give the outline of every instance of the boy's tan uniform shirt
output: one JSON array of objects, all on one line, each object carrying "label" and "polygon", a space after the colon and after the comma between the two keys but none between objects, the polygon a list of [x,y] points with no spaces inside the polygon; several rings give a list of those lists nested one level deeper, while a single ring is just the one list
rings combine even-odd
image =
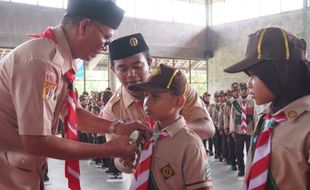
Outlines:
[{"label": "boy's tan uniform shirt", "polygon": [[[152,162],[151,171],[155,179],[157,185],[160,190],[167,190],[176,189],[180,190],[184,189],[196,189],[208,187],[208,189],[214,189],[211,180],[211,175],[206,153],[205,149],[199,136],[186,126],[184,118],[180,117],[178,120],[164,129],[168,134],[168,136],[156,142],[152,156]],[[155,124],[155,130],[157,128]]]},{"label": "boy's tan uniform shirt", "polygon": [[[310,190],[310,112],[305,112],[307,109],[310,110],[310,94],[293,102],[277,112],[278,113],[282,111],[286,113],[288,120],[280,123],[273,129],[271,151],[270,169],[277,185],[280,190]],[[246,170],[248,172],[250,166],[252,162],[253,154],[253,144],[251,144],[249,152]],[[258,124],[253,134],[258,134]],[[267,189],[272,189],[269,185]],[[244,179],[246,179],[247,174],[246,175]]]},{"label": "boy's tan uniform shirt", "polygon": [[0,132],[0,189],[12,189],[17,190],[26,188],[24,184],[29,184],[29,182],[35,182],[27,189],[39,189],[43,173],[43,168],[46,162],[46,158],[37,156],[24,152],[21,141],[20,135],[46,136],[55,134],[58,124],[59,115],[65,103],[66,92],[68,84],[64,76],[65,72],[72,68],[76,70],[65,35],[60,27],[57,27],[52,30],[57,38],[58,44],[46,38],[34,39],[26,42],[15,49],[7,56],[0,61]]},{"label": "boy's tan uniform shirt", "polygon": [[[241,117],[241,113],[237,110],[234,104],[235,100],[239,105],[241,110],[241,104],[239,98],[232,100],[231,108],[230,123],[229,128],[230,126],[230,132],[233,133],[239,134],[243,134],[242,130],[241,129],[241,121],[240,119],[240,123],[236,123],[236,118],[237,116]],[[247,135],[251,135],[253,133],[255,122],[255,110],[254,112],[255,107],[254,100],[252,99],[247,99],[246,102],[247,112],[251,112],[252,113],[252,117],[253,119],[248,123],[247,124]],[[247,116],[248,118],[248,115]]]}]

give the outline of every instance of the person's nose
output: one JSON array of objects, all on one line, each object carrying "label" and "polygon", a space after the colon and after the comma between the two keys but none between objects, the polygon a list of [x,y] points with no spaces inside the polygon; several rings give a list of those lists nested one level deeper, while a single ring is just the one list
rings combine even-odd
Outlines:
[{"label": "person's nose", "polygon": [[135,69],[129,69],[128,76],[129,78],[133,78],[136,77],[137,73],[136,73]]}]

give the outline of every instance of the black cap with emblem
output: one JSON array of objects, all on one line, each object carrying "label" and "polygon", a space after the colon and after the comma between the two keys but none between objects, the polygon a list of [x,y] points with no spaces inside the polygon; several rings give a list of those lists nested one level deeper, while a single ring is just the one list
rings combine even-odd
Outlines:
[{"label": "black cap with emblem", "polygon": [[68,0],[67,9],[67,14],[74,16],[78,16],[80,17],[92,19],[96,21],[106,25],[114,29],[117,29],[121,22],[123,18],[124,14],[124,10],[123,10],[116,5],[113,1],[109,0]]},{"label": "black cap with emblem", "polygon": [[123,37],[122,37],[112,41],[110,45],[109,46],[110,59],[111,61],[126,58],[135,54],[149,50],[149,49],[141,33],[138,33]]}]

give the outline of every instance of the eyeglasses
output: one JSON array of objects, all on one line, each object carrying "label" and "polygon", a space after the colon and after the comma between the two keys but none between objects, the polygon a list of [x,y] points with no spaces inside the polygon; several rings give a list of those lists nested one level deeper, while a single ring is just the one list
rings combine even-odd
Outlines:
[{"label": "eyeglasses", "polygon": [[111,39],[108,39],[104,36],[107,36],[105,34],[96,23],[97,22],[93,22],[94,24],[101,34],[101,35],[105,41],[104,43],[104,47],[106,47],[111,43]]}]

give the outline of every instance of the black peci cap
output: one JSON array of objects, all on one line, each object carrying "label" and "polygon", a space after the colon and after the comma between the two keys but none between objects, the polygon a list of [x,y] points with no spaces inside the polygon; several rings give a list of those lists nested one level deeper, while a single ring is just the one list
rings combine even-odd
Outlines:
[{"label": "black peci cap", "polygon": [[114,29],[117,29],[121,22],[123,18],[124,14],[124,10],[123,10],[116,5],[113,1],[109,0],[68,0],[67,10],[67,14],[74,16],[78,16],[80,17],[92,19],[96,21],[106,25]]},{"label": "black peci cap", "polygon": [[116,39],[111,42],[109,46],[109,50],[110,58],[111,61],[121,59],[126,58],[138,53],[143,52],[149,49],[141,33],[138,33],[134,34]]},{"label": "black peci cap", "polygon": [[158,67],[154,68],[151,75],[147,80],[147,82],[133,85],[129,86],[129,90],[136,91],[158,92],[163,92],[170,91],[170,90],[176,95],[184,95],[186,90],[187,85],[187,81],[185,76],[181,70],[162,64],[161,63]]}]

